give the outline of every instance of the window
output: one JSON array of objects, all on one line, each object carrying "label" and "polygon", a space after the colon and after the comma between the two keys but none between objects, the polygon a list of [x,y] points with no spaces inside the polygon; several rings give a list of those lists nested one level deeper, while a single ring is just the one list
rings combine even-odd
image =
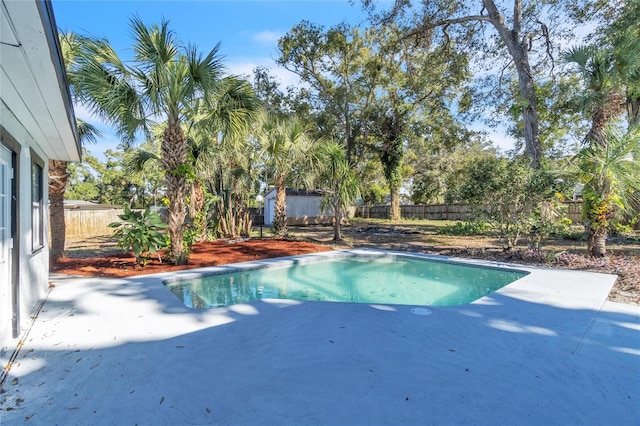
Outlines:
[{"label": "window", "polygon": [[34,162],[32,165],[32,250],[35,251],[43,247],[44,243],[44,219],[43,190],[43,168],[41,165]]}]

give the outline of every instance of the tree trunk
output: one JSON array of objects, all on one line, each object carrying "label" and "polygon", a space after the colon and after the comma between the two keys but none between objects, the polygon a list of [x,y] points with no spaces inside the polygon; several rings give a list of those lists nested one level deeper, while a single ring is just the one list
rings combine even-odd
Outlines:
[{"label": "tree trunk", "polygon": [[189,219],[197,232],[196,242],[204,241],[207,239],[208,223],[208,218],[207,211],[205,211],[205,191],[202,182],[198,180],[194,180],[191,189],[191,193],[189,209]]},{"label": "tree trunk", "polygon": [[187,147],[185,135],[177,122],[170,123],[164,132],[162,144],[163,163],[166,179],[166,193],[169,200],[168,211],[168,231],[170,239],[170,258],[176,264],[186,264],[188,260],[188,254],[185,249],[182,237],[183,235],[184,221],[186,216],[185,201],[187,193],[186,174],[184,168],[187,164]]},{"label": "tree trunk", "polygon": [[341,232],[342,210],[342,208],[334,205],[333,209],[334,211],[334,236],[333,240],[336,241],[342,241],[343,239]]},{"label": "tree trunk", "polygon": [[229,230],[227,225],[226,212],[225,206],[223,201],[217,201],[217,206],[218,230],[218,234],[223,237],[228,238],[229,236]]},{"label": "tree trunk", "polygon": [[205,195],[204,188],[201,182],[196,179],[192,185],[191,192],[191,196],[189,210],[189,218],[193,221],[200,212],[203,212],[205,205]]},{"label": "tree trunk", "polygon": [[274,210],[274,218],[273,225],[276,236],[281,237],[285,236],[287,234],[286,211],[286,189],[284,181],[284,178],[279,177],[276,183],[276,200]]},{"label": "tree trunk", "polygon": [[629,97],[628,102],[629,116],[628,120],[630,129],[634,125],[640,122],[640,97],[633,98]]},{"label": "tree trunk", "polygon": [[602,146],[606,146],[605,134],[605,130],[610,121],[623,114],[625,107],[625,97],[620,91],[611,91],[607,96],[606,100],[600,105],[594,109],[591,119],[591,127],[586,137],[588,141],[594,142]]},{"label": "tree trunk", "polygon": [[394,185],[394,186],[390,188],[390,201],[391,205],[390,214],[390,221],[397,221],[401,219],[400,207],[399,192],[399,187]]},{"label": "tree trunk", "polygon": [[64,210],[64,197],[69,176],[67,166],[67,162],[56,160],[49,160],[49,182],[48,186],[50,207],[50,233],[51,239],[50,254],[50,260],[55,261],[65,257],[66,228]]},{"label": "tree trunk", "polygon": [[502,15],[493,0],[483,0],[483,4],[488,12],[490,22],[496,29],[507,47],[512,58],[517,72],[521,100],[525,104],[522,111],[523,125],[523,136],[525,140],[525,150],[530,159],[531,166],[539,169],[542,152],[540,140],[537,107],[537,96],[535,90],[535,86],[528,56],[528,47],[525,39],[521,40],[520,25],[522,18],[522,6],[520,1],[516,0],[514,7],[514,29],[508,28]]},{"label": "tree trunk", "polygon": [[590,254],[594,257],[604,257],[606,254],[606,240],[607,232],[600,229],[594,229],[589,226],[588,233],[588,249]]}]

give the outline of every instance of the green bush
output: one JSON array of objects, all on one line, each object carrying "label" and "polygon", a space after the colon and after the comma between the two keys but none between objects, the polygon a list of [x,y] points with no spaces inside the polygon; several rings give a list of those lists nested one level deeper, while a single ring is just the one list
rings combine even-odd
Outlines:
[{"label": "green bush", "polygon": [[583,226],[572,226],[566,228],[560,235],[563,239],[575,241],[586,241],[586,235],[585,230]]},{"label": "green bush", "polygon": [[527,219],[530,225],[527,235],[529,246],[535,250],[539,250],[541,242],[552,235],[559,235],[566,231],[571,224],[571,220],[566,217],[566,206],[562,205],[557,198],[541,200],[531,213]]},{"label": "green bush", "polygon": [[448,181],[448,189],[445,198],[447,202],[470,203],[474,206],[473,210],[476,217],[486,223],[498,235],[504,250],[512,250],[522,237],[528,237],[531,246],[538,249],[541,241],[554,231],[555,224],[562,215],[558,200],[563,189],[564,181],[556,176],[555,172],[543,169],[533,170],[525,159],[487,158],[480,158],[469,162],[464,173],[456,176],[454,180]]},{"label": "green bush", "polygon": [[462,222],[458,221],[453,225],[447,225],[442,228],[438,230],[438,233],[445,235],[461,236],[465,236],[480,235],[484,234],[490,230],[490,226],[486,223],[481,221],[468,221]]},{"label": "green bush", "polygon": [[110,228],[117,228],[114,234],[115,237],[119,237],[118,247],[125,250],[132,250],[136,258],[136,264],[144,266],[151,257],[167,245],[165,237],[159,230],[164,229],[168,226],[161,221],[159,213],[151,213],[149,207],[143,212],[131,210],[128,206],[124,206],[124,214],[118,215],[122,222],[114,222],[108,225]]},{"label": "green bush", "polygon": [[629,225],[623,224],[618,222],[614,222],[611,226],[611,235],[613,236],[627,238],[631,237],[635,234],[633,228]]}]

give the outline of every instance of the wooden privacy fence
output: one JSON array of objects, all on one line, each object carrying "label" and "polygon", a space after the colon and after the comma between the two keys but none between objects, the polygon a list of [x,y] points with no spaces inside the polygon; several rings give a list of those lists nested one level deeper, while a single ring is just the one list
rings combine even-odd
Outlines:
[{"label": "wooden privacy fence", "polygon": [[65,209],[65,214],[66,238],[71,239],[83,239],[92,237],[110,235],[115,231],[107,226],[113,222],[121,222],[117,215],[125,213],[123,209],[89,209],[85,210],[75,209]]},{"label": "wooden privacy fence", "polygon": [[[401,217],[407,219],[418,219],[439,220],[462,221],[473,219],[473,205],[469,204],[430,204],[428,205],[406,205],[400,206],[401,213]],[[390,206],[375,206],[371,207],[363,206],[358,206],[355,213],[356,217],[384,219],[388,219],[390,215]],[[562,203],[567,207],[567,217],[574,223],[581,223],[582,201],[571,201]]]}]

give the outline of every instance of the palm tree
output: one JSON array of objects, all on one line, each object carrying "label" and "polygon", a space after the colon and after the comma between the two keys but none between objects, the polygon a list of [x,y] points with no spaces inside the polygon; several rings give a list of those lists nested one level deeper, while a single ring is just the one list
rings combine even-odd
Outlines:
[{"label": "palm tree", "polygon": [[[627,146],[635,139],[631,116],[628,136],[621,137],[615,129],[615,120],[624,113],[629,99],[626,93],[629,86],[637,85],[637,77],[640,71],[640,40],[629,32],[619,37],[609,46],[582,46],[571,49],[564,55],[567,62],[576,64],[586,86],[586,94],[579,98],[583,110],[591,115],[591,126],[585,138],[586,146],[579,154],[579,169],[585,182],[583,216],[586,228],[589,252],[596,257],[606,255],[605,238],[608,233],[609,223],[615,214],[616,206],[623,207],[618,187],[626,178],[617,176],[617,170],[626,168],[626,162],[617,165],[613,162],[625,160],[625,155],[618,154],[625,151],[620,144]],[[617,145],[610,147],[610,142]]]},{"label": "palm tree", "polygon": [[334,217],[334,241],[342,241],[343,239],[341,232],[341,223],[345,216],[347,207],[353,205],[360,196],[360,186],[356,176],[350,168],[343,148],[337,143],[332,141],[323,146],[321,155],[323,167],[323,171],[320,179],[320,186],[326,192],[322,203],[323,209],[328,207],[333,211]]},{"label": "palm tree", "polygon": [[[78,70],[78,94],[80,99],[96,114],[115,126],[118,134],[125,144],[133,142],[140,131],[148,135],[150,126],[154,119],[166,123],[162,139],[162,168],[165,172],[166,194],[169,200],[168,211],[168,231],[170,239],[170,256],[177,265],[187,263],[188,253],[185,249],[182,237],[186,214],[185,201],[188,189],[187,180],[194,173],[188,157],[187,139],[181,124],[185,123],[188,114],[198,102],[202,104],[202,120],[206,121],[218,116],[217,101],[220,96],[220,89],[230,84],[222,77],[223,69],[218,44],[204,56],[193,45],[183,46],[168,26],[168,21],[163,20],[160,25],[146,26],[137,16],[131,19],[133,38],[133,64],[125,64],[117,55],[106,39],[92,38],[84,47],[81,64]],[[244,105],[237,105],[237,114],[231,110],[229,128],[238,128],[249,119],[251,108]]]},{"label": "palm tree", "polygon": [[[631,103],[633,99],[628,97],[629,88],[637,87],[637,80],[640,73],[640,40],[630,32],[620,36],[611,46],[599,46],[591,45],[575,47],[564,53],[565,62],[576,64],[586,87],[586,93],[578,99],[582,109],[591,114],[591,127],[585,139],[589,143],[605,144],[605,130],[610,122],[620,116],[625,112],[628,102],[631,111],[633,107]],[[628,121],[633,122],[634,118],[631,113]]]},{"label": "palm tree", "polygon": [[274,216],[273,227],[276,235],[281,237],[287,234],[286,211],[286,189],[287,183],[296,186],[309,186],[319,165],[313,146],[318,144],[310,138],[308,131],[296,116],[291,117],[279,118],[273,115],[263,114],[262,119],[262,128],[259,136],[262,154],[267,169],[271,174],[276,190],[276,200],[274,208]]},{"label": "palm tree", "polygon": [[[68,162],[57,160],[49,160],[49,171],[48,180],[50,227],[51,242],[50,251],[50,260],[55,261],[64,257],[66,240],[66,228],[64,212],[64,201],[66,189],[69,179]],[[87,143],[95,143],[102,134],[95,126],[76,118],[76,128],[81,145],[83,146]]]},{"label": "palm tree", "polygon": [[638,188],[640,188],[640,125],[635,126],[625,132],[615,125],[610,123],[604,130],[602,135],[604,143],[593,143],[579,152],[576,164],[579,178],[585,186],[583,192],[584,203],[583,215],[587,221],[589,251],[591,255],[599,257],[606,255],[606,240],[612,220],[620,209],[626,209],[632,206],[638,206]]},{"label": "palm tree", "polygon": [[[66,240],[66,228],[64,212],[64,199],[69,177],[68,162],[57,160],[49,160],[48,188],[50,207],[49,211],[50,219],[50,229],[51,243],[49,255],[52,262],[64,257]],[[59,35],[61,50],[72,95],[74,95],[74,75],[73,70],[76,65],[84,38],[73,33]],[[82,147],[87,143],[95,143],[102,134],[96,127],[76,117],[76,130]]]}]

